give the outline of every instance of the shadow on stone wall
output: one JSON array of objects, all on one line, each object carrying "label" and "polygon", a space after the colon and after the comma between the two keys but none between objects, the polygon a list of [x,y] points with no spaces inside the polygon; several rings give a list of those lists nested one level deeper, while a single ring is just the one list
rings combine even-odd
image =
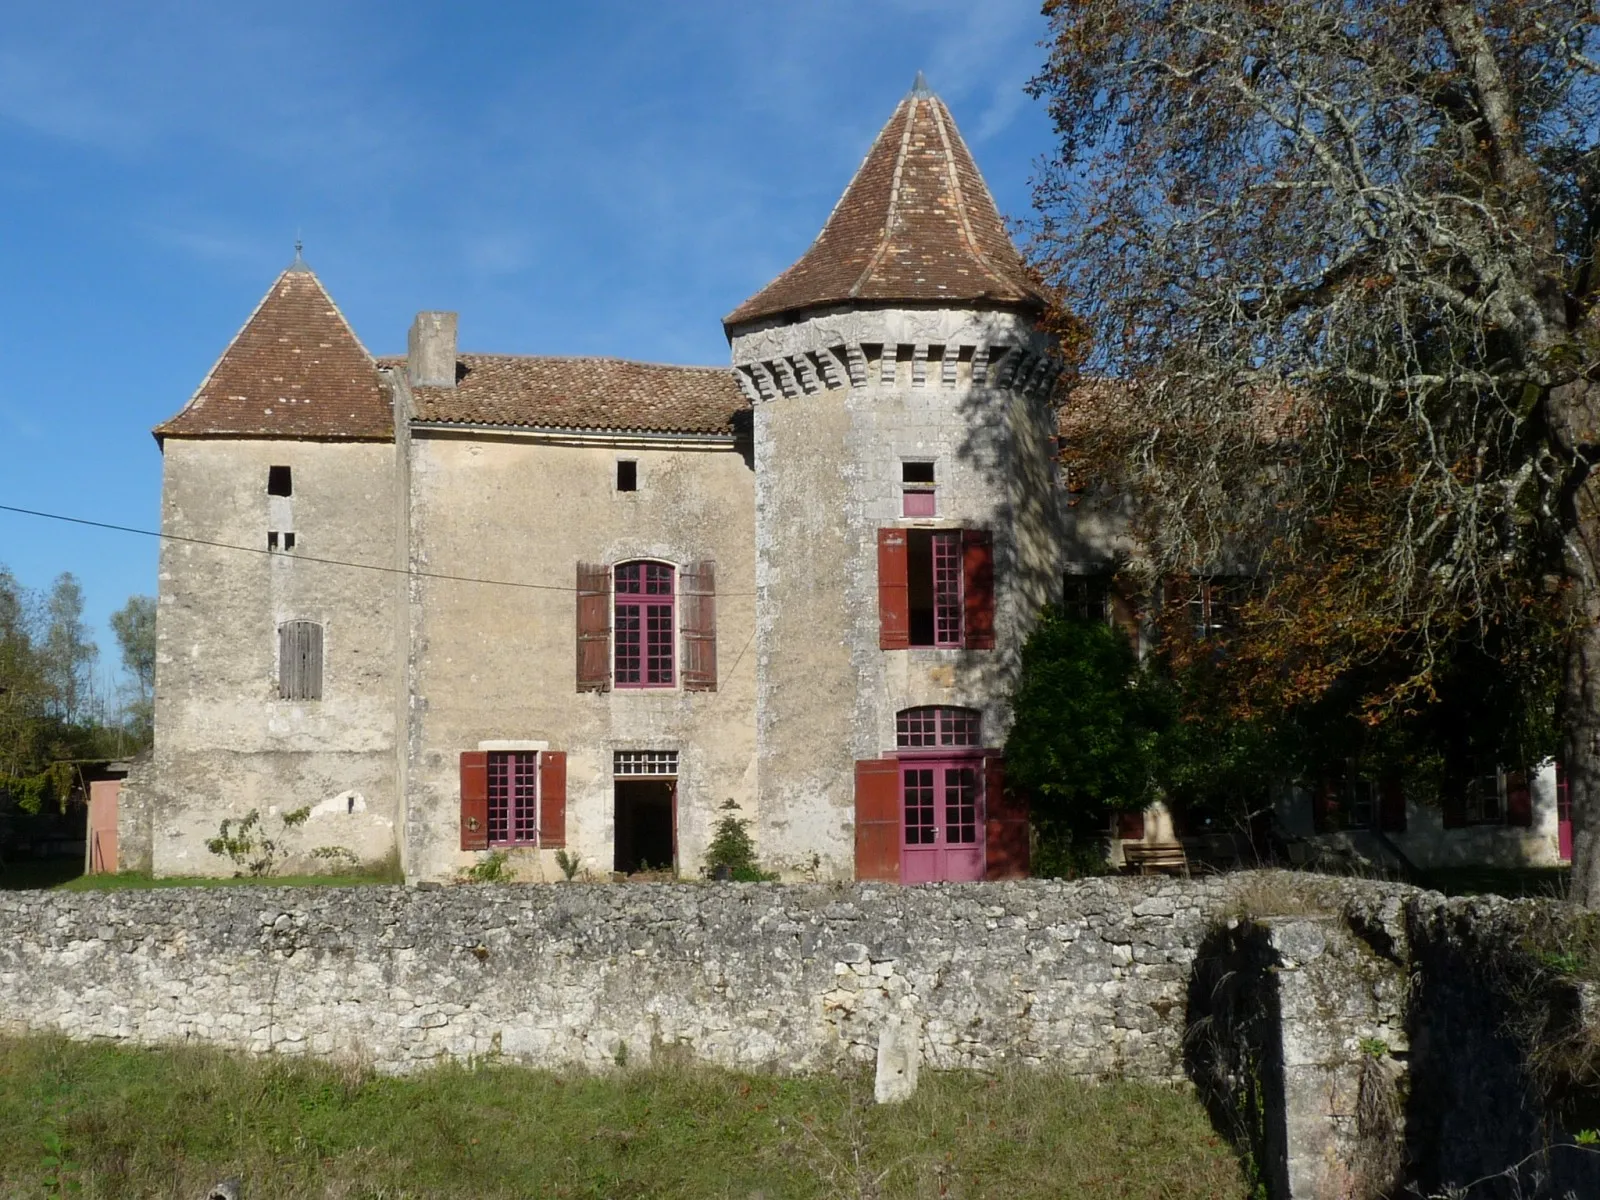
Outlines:
[{"label": "shadow on stone wall", "polygon": [[1271,1197],[1287,1196],[1282,1057],[1277,986],[1273,969],[1277,957],[1266,930],[1253,924],[1239,923],[1212,931],[1199,948],[1188,988],[1184,1051],[1184,1070],[1196,1087],[1215,1127],[1236,1149],[1244,1161],[1252,1187],[1264,1182]]}]

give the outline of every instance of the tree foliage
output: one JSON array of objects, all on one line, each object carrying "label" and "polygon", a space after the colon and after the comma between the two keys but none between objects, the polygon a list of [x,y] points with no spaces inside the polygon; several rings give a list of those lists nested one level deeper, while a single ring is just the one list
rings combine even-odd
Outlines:
[{"label": "tree foliage", "polygon": [[126,723],[142,745],[147,745],[153,736],[153,701],[157,644],[156,639],[156,601],[154,597],[143,595],[130,596],[124,607],[111,614],[110,625],[118,642],[123,664],[132,682],[132,693],[126,704]]},{"label": "tree foliage", "polygon": [[1469,655],[1487,653],[1507,676],[1546,679],[1550,654],[1560,662],[1566,758],[1578,823],[1577,896],[1600,902],[1600,857],[1593,836],[1600,785],[1595,735],[1600,732],[1600,502],[1589,468],[1600,449],[1595,243],[1600,221],[1600,22],[1591,0],[1049,0],[1050,59],[1032,87],[1047,101],[1060,140],[1039,184],[1035,263],[1061,289],[1061,323],[1088,370],[1109,382],[1076,393],[1074,472],[1136,498],[1146,578],[1237,571],[1269,582],[1242,612],[1230,672],[1241,705],[1260,714],[1306,711],[1334,699],[1371,724],[1418,719]]}]

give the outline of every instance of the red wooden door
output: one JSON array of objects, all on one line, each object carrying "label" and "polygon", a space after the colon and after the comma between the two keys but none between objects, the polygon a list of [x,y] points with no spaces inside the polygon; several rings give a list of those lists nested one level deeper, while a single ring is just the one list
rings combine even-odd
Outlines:
[{"label": "red wooden door", "polygon": [[118,855],[117,838],[120,780],[97,780],[90,783],[88,826],[89,851],[87,873],[115,873],[118,869]]},{"label": "red wooden door", "polygon": [[900,769],[902,829],[901,882],[905,884],[945,881],[977,881],[984,878],[985,830],[982,759],[968,758],[902,759]]}]

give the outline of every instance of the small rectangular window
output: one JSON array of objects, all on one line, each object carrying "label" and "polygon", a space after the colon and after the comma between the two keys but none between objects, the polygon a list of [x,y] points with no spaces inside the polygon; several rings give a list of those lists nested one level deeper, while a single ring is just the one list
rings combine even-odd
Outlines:
[{"label": "small rectangular window", "polygon": [[1101,574],[1075,575],[1069,574],[1065,580],[1065,610],[1067,616],[1078,620],[1105,621],[1109,615],[1110,580],[1108,576]]},{"label": "small rectangular window", "polygon": [[275,531],[269,531],[267,535],[267,546],[269,551],[276,551],[279,547],[279,534]]},{"label": "small rectangular window", "polygon": [[633,460],[618,460],[616,464],[616,487],[618,492],[633,492],[637,490],[637,462]]},{"label": "small rectangular window", "polygon": [[291,531],[284,534],[284,550],[294,550],[296,543],[296,534]]},{"label": "small rectangular window", "polygon": [[287,497],[292,495],[292,477],[291,468],[286,465],[275,465],[269,467],[267,490],[269,495]]},{"label": "small rectangular window", "polygon": [[909,518],[930,518],[936,516],[935,489],[935,464],[931,461],[902,461],[902,481],[903,493],[902,515]]}]

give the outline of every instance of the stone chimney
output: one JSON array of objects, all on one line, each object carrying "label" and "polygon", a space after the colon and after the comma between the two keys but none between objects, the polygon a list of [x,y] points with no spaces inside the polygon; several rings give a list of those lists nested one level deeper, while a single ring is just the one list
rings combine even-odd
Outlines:
[{"label": "stone chimney", "polygon": [[409,383],[414,387],[432,387],[453,388],[456,383],[457,353],[457,314],[453,312],[419,312],[408,334],[407,370]]}]

